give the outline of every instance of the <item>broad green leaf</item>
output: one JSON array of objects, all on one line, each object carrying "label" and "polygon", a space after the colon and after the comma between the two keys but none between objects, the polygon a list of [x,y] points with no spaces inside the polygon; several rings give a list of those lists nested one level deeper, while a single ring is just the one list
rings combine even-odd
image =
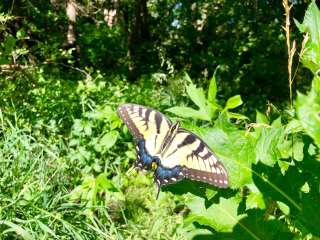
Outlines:
[{"label": "broad green leaf", "polygon": [[198,111],[188,107],[173,107],[166,110],[166,111],[170,112],[180,117],[184,118],[188,118],[204,120],[209,121],[211,120],[211,116],[207,113],[209,112],[204,112]]},{"label": "broad green leaf", "polygon": [[224,108],[224,111],[229,109],[233,109],[239,106],[243,103],[240,95],[236,95],[228,99],[226,104]]},{"label": "broad green leaf", "polygon": [[198,88],[192,83],[190,83],[186,88],[187,93],[190,98],[200,109],[200,111],[206,109],[206,104],[207,100],[206,100],[204,92],[202,88]]},{"label": "broad green leaf", "polygon": [[96,109],[86,114],[87,116],[88,117],[94,119],[102,120],[106,119],[110,121],[117,118],[117,114],[112,110],[110,106],[107,106],[103,107],[99,107]]},{"label": "broad green leaf", "polygon": [[320,212],[319,207],[320,197],[319,193],[310,194],[302,193],[302,209],[301,213],[297,216],[297,220],[298,224],[300,224],[311,233],[316,237],[320,238],[320,227],[319,229],[320,223]]},{"label": "broad green leaf", "polygon": [[272,122],[271,126],[277,128],[278,128],[282,127],[281,118],[281,116],[280,116]]},{"label": "broad green leaf", "polygon": [[308,135],[312,137],[317,145],[320,146],[320,86],[320,78],[315,77],[313,81],[312,88],[308,95],[298,94],[296,104],[297,114],[301,124]]},{"label": "broad green leaf", "polygon": [[292,119],[286,126],[285,129],[285,133],[286,135],[289,134],[297,133],[303,131],[303,128],[300,121],[296,119]]},{"label": "broad green leaf", "polygon": [[107,133],[100,139],[99,144],[106,149],[108,149],[112,147],[116,142],[119,134],[118,132],[113,130],[114,131],[111,131]]},{"label": "broad green leaf", "polygon": [[261,133],[258,139],[256,147],[256,153],[257,161],[260,161],[267,165],[272,166],[279,160],[280,156],[280,152],[277,147],[280,141],[282,141],[283,137],[283,132],[284,132],[283,128],[262,128]]},{"label": "broad green leaf", "polygon": [[302,25],[296,21],[295,22],[300,31],[304,33],[308,33],[308,40],[305,45],[305,49],[302,56],[302,62],[304,66],[308,68],[315,74],[320,68],[320,29],[319,25],[320,21],[320,12],[315,1],[313,0],[310,4],[307,10]]},{"label": "broad green leaf", "polygon": [[[238,224],[234,227],[233,232],[228,239],[232,239],[239,240],[237,239],[246,240],[276,240],[274,239],[288,240],[293,239],[294,235],[291,233],[289,228],[281,221],[277,219],[271,218],[266,219],[267,214],[265,210],[255,209],[251,209],[246,212],[247,216],[241,219]],[[218,238],[219,234],[217,234],[217,239],[225,239],[223,238]]]},{"label": "broad green leaf", "polygon": [[269,125],[269,121],[267,117],[263,114],[258,111],[256,111],[256,123],[260,123],[264,124]]},{"label": "broad green leaf", "polygon": [[118,192],[119,191],[114,185],[112,181],[113,180],[108,179],[106,174],[104,173],[100,173],[96,178],[96,185],[98,188],[98,190],[106,190],[114,192]]},{"label": "broad green leaf", "polygon": [[227,199],[221,197],[219,200],[219,203],[212,204],[210,207],[206,208],[205,205],[205,199],[195,196],[188,200],[187,200],[186,204],[191,211],[189,215],[185,220],[185,224],[189,224],[193,222],[197,222],[202,225],[205,225],[211,227],[217,231],[231,232],[233,228],[241,218],[245,217],[245,214],[238,215],[237,212],[238,206],[241,200],[240,198],[234,197]]}]

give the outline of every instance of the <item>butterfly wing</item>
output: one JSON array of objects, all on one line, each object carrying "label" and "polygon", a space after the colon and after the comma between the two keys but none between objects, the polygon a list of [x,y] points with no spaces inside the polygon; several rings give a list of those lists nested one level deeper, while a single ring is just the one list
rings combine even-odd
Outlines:
[{"label": "butterfly wing", "polygon": [[170,128],[171,124],[170,120],[166,118],[163,114],[151,108],[135,104],[122,104],[118,109],[118,113],[120,117],[127,126],[137,141],[144,140],[146,149],[149,155],[154,156],[159,152],[162,144]]},{"label": "butterfly wing", "polygon": [[[219,161],[217,157],[203,141],[199,137],[192,133],[184,129],[180,128],[177,133],[173,138],[169,146],[165,151],[161,153],[161,163],[163,167],[172,169],[177,166],[182,167],[182,171],[183,176],[191,179],[208,183],[225,189],[228,185],[228,177],[227,172],[223,164]],[[167,183],[162,181],[161,181],[161,183]]]}]

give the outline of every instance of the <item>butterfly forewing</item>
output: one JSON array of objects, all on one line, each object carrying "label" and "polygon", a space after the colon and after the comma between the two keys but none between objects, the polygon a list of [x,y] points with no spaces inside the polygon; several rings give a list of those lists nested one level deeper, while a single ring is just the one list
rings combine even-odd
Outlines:
[{"label": "butterfly forewing", "polygon": [[135,104],[123,104],[118,108],[118,112],[120,117],[128,127],[130,131],[134,136],[137,140],[144,139],[146,145],[146,149],[150,155],[156,155],[159,151],[166,135],[170,128],[171,122],[161,113],[153,109],[139,105]]},{"label": "butterfly forewing", "polygon": [[178,165],[183,166],[184,168],[183,174],[187,177],[191,179],[206,182],[213,185],[221,187],[228,187],[228,178],[226,170],[222,164],[215,155],[203,141],[198,137],[194,134],[183,129],[179,129],[178,133],[172,139],[169,147],[161,155],[161,164],[165,167],[171,168]]}]

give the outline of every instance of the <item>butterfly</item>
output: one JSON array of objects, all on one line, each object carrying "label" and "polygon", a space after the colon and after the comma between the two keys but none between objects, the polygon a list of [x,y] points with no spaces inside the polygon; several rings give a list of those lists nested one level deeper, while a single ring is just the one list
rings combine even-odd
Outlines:
[{"label": "butterfly", "polygon": [[161,113],[151,108],[135,104],[127,103],[118,107],[117,111],[120,117],[134,137],[136,142],[137,157],[136,168],[141,169],[154,170],[154,180],[158,188],[157,199],[160,191],[161,186],[174,183],[186,178],[207,183],[219,187],[224,188],[228,187],[228,175],[226,169],[216,156],[204,142],[199,137],[185,129],[181,128],[179,122],[173,123]]}]

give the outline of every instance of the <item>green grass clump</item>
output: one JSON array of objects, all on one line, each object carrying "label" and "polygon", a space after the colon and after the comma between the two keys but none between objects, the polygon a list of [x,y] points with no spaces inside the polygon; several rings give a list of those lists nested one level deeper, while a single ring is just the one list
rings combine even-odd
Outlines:
[{"label": "green grass clump", "polygon": [[[111,191],[104,191],[104,194],[99,193],[96,201],[92,204],[74,197],[74,190],[83,183],[83,174],[75,161],[70,161],[68,145],[63,139],[57,137],[54,141],[44,137],[34,136],[30,130],[22,128],[16,125],[15,121],[11,121],[1,114],[0,123],[0,239],[20,238],[25,239],[149,239],[150,235],[154,239],[171,239],[179,234],[175,232],[177,227],[181,222],[182,216],[173,213],[175,204],[166,194],[160,201],[156,202],[152,182],[144,176],[135,177],[133,172],[114,176],[112,181],[126,183],[118,186],[117,195]],[[136,187],[125,187],[134,183]]]}]

